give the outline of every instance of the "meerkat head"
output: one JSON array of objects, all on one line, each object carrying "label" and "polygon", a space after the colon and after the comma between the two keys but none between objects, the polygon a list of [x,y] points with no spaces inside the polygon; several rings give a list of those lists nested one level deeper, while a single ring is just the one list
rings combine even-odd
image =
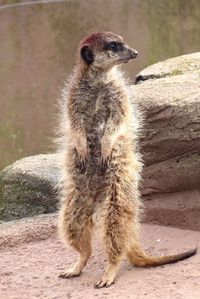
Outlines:
[{"label": "meerkat head", "polygon": [[128,46],[124,41],[122,37],[110,32],[100,32],[98,33],[94,33],[85,39],[80,43],[80,57],[82,62],[89,67],[93,67],[100,68],[104,70],[108,70],[114,66],[119,64],[126,63],[131,59],[137,58],[137,51]]}]

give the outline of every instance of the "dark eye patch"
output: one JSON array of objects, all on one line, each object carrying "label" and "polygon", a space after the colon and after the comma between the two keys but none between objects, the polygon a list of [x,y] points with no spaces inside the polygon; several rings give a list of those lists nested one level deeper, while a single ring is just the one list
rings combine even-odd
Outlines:
[{"label": "dark eye patch", "polygon": [[122,50],[123,48],[122,44],[118,42],[113,42],[115,41],[111,42],[110,42],[105,45],[105,50],[110,50],[114,52],[117,52]]}]

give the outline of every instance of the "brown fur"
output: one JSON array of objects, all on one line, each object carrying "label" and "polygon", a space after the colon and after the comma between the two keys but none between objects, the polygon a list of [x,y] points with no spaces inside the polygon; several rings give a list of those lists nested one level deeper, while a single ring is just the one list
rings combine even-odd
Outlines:
[{"label": "brown fur", "polygon": [[[77,62],[72,76],[68,84],[65,96],[64,109],[65,115],[62,122],[63,136],[69,139],[62,141],[65,154],[65,159],[63,168],[62,189],[62,197],[59,221],[59,230],[66,241],[79,253],[80,257],[74,266],[59,276],[66,278],[78,276],[87,262],[91,254],[91,239],[92,231],[96,227],[100,230],[108,258],[108,265],[102,278],[94,286],[98,288],[110,286],[114,281],[121,259],[126,256],[132,264],[144,267],[155,266],[178,261],[195,254],[195,250],[178,255],[158,257],[149,257],[141,248],[138,242],[140,202],[138,186],[142,165],[137,148],[137,140],[139,123],[137,110],[131,106],[131,100],[127,84],[121,73],[115,66],[136,57],[137,52],[126,45],[121,37],[111,33],[96,33],[81,42],[77,55]],[[110,41],[119,43],[117,51],[110,49]]]}]

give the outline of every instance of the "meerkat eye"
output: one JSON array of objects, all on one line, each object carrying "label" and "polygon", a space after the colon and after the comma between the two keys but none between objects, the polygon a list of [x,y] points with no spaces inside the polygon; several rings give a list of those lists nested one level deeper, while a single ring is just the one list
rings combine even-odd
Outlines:
[{"label": "meerkat eye", "polygon": [[115,42],[110,42],[107,46],[107,50],[110,50],[114,52],[118,52],[121,48],[121,45],[119,43]]}]

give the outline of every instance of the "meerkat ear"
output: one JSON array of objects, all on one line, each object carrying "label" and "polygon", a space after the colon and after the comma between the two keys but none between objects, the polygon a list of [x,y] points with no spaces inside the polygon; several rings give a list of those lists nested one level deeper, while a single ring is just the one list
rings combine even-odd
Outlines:
[{"label": "meerkat ear", "polygon": [[89,46],[83,46],[81,49],[80,54],[81,52],[81,56],[85,62],[89,65],[94,61],[94,56],[92,51]]}]

